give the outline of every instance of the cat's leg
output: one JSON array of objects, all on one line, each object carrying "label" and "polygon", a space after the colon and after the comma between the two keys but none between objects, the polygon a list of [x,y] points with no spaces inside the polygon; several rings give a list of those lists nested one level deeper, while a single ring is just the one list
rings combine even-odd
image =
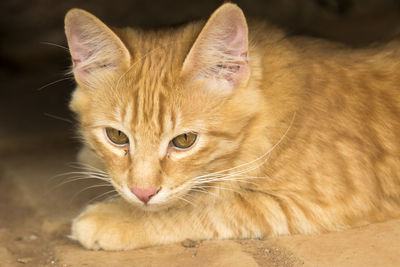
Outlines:
[{"label": "cat's leg", "polygon": [[133,207],[122,200],[99,203],[89,206],[83,213],[74,220],[72,228],[72,238],[77,240],[85,247],[91,249],[124,250],[183,241],[188,238],[196,240],[213,239],[246,238],[257,238],[280,234],[288,234],[286,218],[275,202],[264,199],[260,205],[253,204],[241,197],[228,200],[216,201],[211,205],[195,206],[190,205],[182,208],[174,208],[157,212],[146,212]]}]

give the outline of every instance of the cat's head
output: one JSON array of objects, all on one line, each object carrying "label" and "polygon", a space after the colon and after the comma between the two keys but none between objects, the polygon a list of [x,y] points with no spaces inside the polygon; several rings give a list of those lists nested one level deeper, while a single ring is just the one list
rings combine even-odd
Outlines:
[{"label": "cat's head", "polygon": [[88,146],[95,151],[105,164],[113,185],[125,199],[133,204],[149,210],[168,206],[178,202],[193,201],[214,189],[214,183],[224,182],[223,176],[228,172],[219,172],[233,167],[244,153],[243,144],[255,113],[258,99],[257,93],[248,89],[250,73],[247,24],[242,11],[235,4],[223,4],[206,23],[194,23],[178,29],[150,32],[128,29],[112,30],[91,14],[79,9],[69,10],[65,20],[65,28],[73,64],[73,72],[78,85],[72,97],[71,107],[78,115],[80,130]]}]

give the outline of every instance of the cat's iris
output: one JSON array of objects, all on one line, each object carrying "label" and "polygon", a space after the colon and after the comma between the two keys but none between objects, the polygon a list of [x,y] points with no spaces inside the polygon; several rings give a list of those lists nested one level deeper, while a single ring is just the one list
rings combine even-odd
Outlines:
[{"label": "cat's iris", "polygon": [[195,142],[197,138],[197,134],[193,133],[185,133],[180,135],[179,135],[172,139],[171,144],[172,142],[172,145],[179,149],[186,149],[192,146]]},{"label": "cat's iris", "polygon": [[112,128],[106,128],[105,130],[107,137],[111,143],[118,146],[122,146],[127,144],[129,143],[129,139],[122,131]]}]

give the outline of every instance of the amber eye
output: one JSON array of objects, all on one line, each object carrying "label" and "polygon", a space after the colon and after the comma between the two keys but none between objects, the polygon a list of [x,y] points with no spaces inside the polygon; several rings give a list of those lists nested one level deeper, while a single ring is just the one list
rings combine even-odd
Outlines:
[{"label": "amber eye", "polygon": [[114,145],[121,146],[125,145],[129,143],[129,139],[122,131],[112,128],[106,128],[105,131],[108,138],[110,142],[114,144]]},{"label": "amber eye", "polygon": [[171,141],[173,145],[177,148],[181,149],[185,149],[191,147],[195,142],[197,138],[197,134],[193,133],[184,133],[186,134],[182,134],[176,137]]}]

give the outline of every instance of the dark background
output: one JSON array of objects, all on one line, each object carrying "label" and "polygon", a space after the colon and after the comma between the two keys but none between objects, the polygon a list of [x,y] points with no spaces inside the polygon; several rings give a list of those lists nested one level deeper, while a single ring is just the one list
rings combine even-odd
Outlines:
[{"label": "dark background", "polygon": [[[215,0],[184,0],[170,1],[154,0],[150,1],[124,0],[53,1],[47,0],[9,0],[0,2],[0,150],[0,154],[12,152],[18,145],[26,145],[28,140],[52,140],[52,142],[77,142],[69,140],[74,130],[73,123],[54,118],[59,116],[69,121],[73,119],[67,107],[70,95],[75,83],[65,75],[70,65],[68,52],[59,46],[67,47],[63,29],[63,17],[70,8],[79,7],[88,10],[110,25],[149,28],[180,24],[191,20],[208,17],[223,1]],[[395,0],[239,0],[234,2],[244,9],[245,15],[265,18],[295,34],[306,34],[343,42],[356,47],[365,46],[390,39],[400,34],[400,2]]]}]

